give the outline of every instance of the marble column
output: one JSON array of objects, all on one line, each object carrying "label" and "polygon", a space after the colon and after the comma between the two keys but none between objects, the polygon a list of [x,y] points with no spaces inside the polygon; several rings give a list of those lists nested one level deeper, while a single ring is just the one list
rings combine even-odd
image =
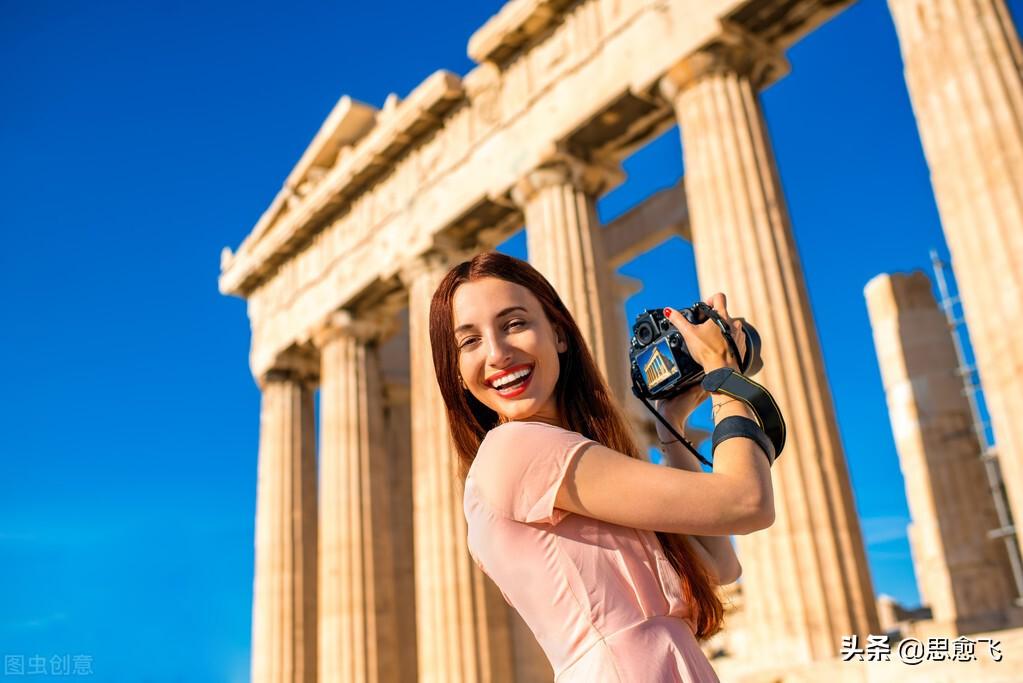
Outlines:
[{"label": "marble column", "polygon": [[629,359],[629,342],[631,338],[631,320],[627,319],[626,308],[626,301],[642,289],[643,284],[640,280],[622,275],[609,268],[614,305],[608,317],[609,325],[607,335],[611,352],[611,370],[610,383],[614,394],[620,398],[619,403],[626,417],[632,425],[638,443],[645,456],[650,447],[657,443],[655,419],[650,412],[632,392],[631,369]]},{"label": "marble column", "polygon": [[434,371],[429,334],[429,309],[433,292],[448,270],[469,255],[440,247],[404,263],[398,274],[408,291],[410,355],[413,501],[415,559],[418,679],[420,683],[507,682],[513,681],[513,654],[507,604],[494,583],[474,564],[466,546],[467,530],[463,509],[463,492],[457,459],[448,428],[446,412]]},{"label": "marble column", "polygon": [[598,366],[604,374],[612,391],[621,392],[620,375],[611,356],[611,346],[607,337],[613,315],[612,304],[617,300],[609,274],[596,206],[597,196],[622,177],[619,169],[588,164],[567,155],[559,155],[526,175],[512,190],[513,200],[524,209],[529,262],[550,281],[573,316]]},{"label": "marble column", "polygon": [[663,82],[663,93],[673,101],[684,148],[685,183],[701,297],[725,291],[731,313],[747,318],[762,334],[764,367],[757,379],[773,392],[789,425],[786,449],[773,470],[776,522],[768,530],[736,538],[743,565],[743,588],[754,655],[790,664],[837,656],[844,635],[878,633],[877,613],[860,527],[808,295],[758,97],[758,88],[785,64],[770,50],[747,43],[743,37],[728,36],[677,67]]},{"label": "marble column", "polygon": [[394,383],[387,381],[385,388],[386,406],[385,413],[387,438],[392,467],[390,496],[391,502],[393,547],[395,551],[396,600],[398,624],[398,641],[401,645],[398,653],[399,681],[415,681],[418,675],[415,582],[415,558],[411,449],[410,391],[407,381]]},{"label": "marble column", "polygon": [[317,635],[317,510],[314,393],[315,372],[309,364],[288,363],[269,371],[259,378],[261,401],[255,544],[255,565],[252,630],[251,679],[255,683],[311,683],[316,681]]},{"label": "marble column", "polygon": [[394,540],[397,607],[400,651],[397,657],[401,681],[415,681],[417,677],[417,650],[415,580],[415,549],[413,529],[413,492],[411,450],[411,410],[408,325],[407,309],[399,315],[400,330],[380,347],[381,368],[384,381],[386,435],[391,467],[391,485],[392,536]]},{"label": "marble column", "polygon": [[1023,89],[1023,56],[1017,31],[1003,0],[888,0],[898,33],[907,83],[931,177],[933,187],[994,432],[995,444],[1017,530],[1023,518],[1023,420],[1018,419],[1023,401],[1023,338],[1017,332],[1023,325]]},{"label": "marble column", "polygon": [[935,634],[958,635],[1008,627],[1007,609],[1014,599],[1014,585],[1005,542],[988,536],[988,532],[1000,527],[969,405],[958,370],[958,360],[947,320],[934,298],[929,278],[919,271],[912,274],[880,275],[872,279],[864,290],[912,520],[909,536],[922,603],[932,608]]},{"label": "marble column", "polygon": [[342,310],[335,313],[313,339],[321,351],[321,396],[319,563],[319,683],[362,681],[368,683],[396,683],[400,680],[397,654],[399,646],[392,529],[390,515],[390,470],[384,423],[383,389],[378,356],[378,341],[393,328],[393,316],[379,313],[371,320]]}]

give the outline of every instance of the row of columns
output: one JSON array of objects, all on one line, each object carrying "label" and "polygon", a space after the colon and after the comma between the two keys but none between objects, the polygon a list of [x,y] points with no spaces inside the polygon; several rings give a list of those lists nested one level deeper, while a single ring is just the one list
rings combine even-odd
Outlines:
[{"label": "row of columns", "polygon": [[[877,614],[853,497],[804,278],[757,93],[781,57],[749,40],[719,42],[669,73],[661,89],[675,109],[683,141],[687,197],[701,293],[728,292],[731,309],[750,316],[764,339],[764,377],[787,417],[791,437],[785,456],[775,468],[776,522],[768,531],[738,538],[751,648],[790,663],[835,656],[844,635],[878,632]],[[317,508],[312,390],[308,373],[278,368],[261,377],[262,399],[253,626],[253,681],[303,681],[322,680],[398,680],[396,603],[394,551],[378,541],[390,527],[386,490],[388,451],[381,429],[383,409],[375,349],[387,326],[340,316],[315,340],[320,349],[322,431],[319,514]],[[907,70],[952,254],[960,260],[960,281],[977,354],[988,390],[1007,477],[1019,479],[1021,428],[1010,420],[1011,398],[1021,399],[1019,346],[1005,330],[1020,319],[1019,216],[1023,209],[1017,174],[1020,170],[1019,85],[1019,45],[1006,38],[1004,5],[981,1],[985,14],[940,14],[942,35],[960,51],[938,56],[923,38],[904,39]],[[440,279],[464,254],[437,248],[405,265],[400,273],[409,300],[411,461],[417,667],[420,681],[512,680],[513,672],[549,669],[538,650],[525,648],[504,599],[468,556],[455,457],[429,351],[428,303]],[[594,202],[607,183],[607,169],[562,156],[525,177],[512,192],[525,213],[530,259],[551,281],[575,317],[617,397],[627,396],[626,376],[614,366],[619,319],[607,312],[617,288],[606,264]],[[915,11],[925,2],[891,2],[899,26],[935,19]],[[980,300],[997,295],[1003,317],[982,318]],[[982,116],[957,116],[967,100],[987,102]],[[963,161],[971,163],[973,187],[963,188]],[[967,37],[955,37],[954,19],[969,23]],[[1013,510],[1021,514],[1023,492],[1014,487]],[[1008,360],[1012,371],[994,375]],[[967,55],[974,72],[959,63]],[[979,86],[984,97],[968,97]]]},{"label": "row of columns", "polygon": [[[779,519],[769,533],[742,539],[748,606],[762,631],[760,645],[784,649],[789,661],[833,655],[844,633],[868,633],[876,620],[864,555],[802,276],[747,61],[716,57],[698,75],[666,82],[685,139],[687,184],[698,272],[704,296],[719,289],[729,292],[734,310],[755,312],[765,345],[765,376],[790,420],[793,437],[789,455],[776,471]],[[347,318],[336,320],[315,340],[321,351],[321,399],[319,679],[397,681],[394,660],[381,654],[396,651],[392,557],[374,530],[390,528],[378,483],[385,480],[376,364],[371,346],[379,327]],[[462,255],[438,248],[406,265],[400,273],[409,299],[414,555],[418,678],[422,681],[511,680],[513,671],[550,669],[538,649],[517,652],[507,606],[495,585],[470,561],[455,459],[429,350],[428,305],[440,278]],[[618,396],[625,397],[624,373],[614,368],[609,351],[622,319],[606,312],[617,288],[607,268],[594,202],[609,181],[606,170],[563,156],[530,174],[512,191],[525,213],[530,259],[559,291]],[[287,624],[289,606],[257,590],[254,608],[253,680],[312,680],[317,639],[292,633],[304,667],[263,666],[275,651],[267,638],[256,639],[255,624]],[[257,557],[257,587],[269,579],[290,587],[292,599],[316,605],[315,584],[300,582],[297,565],[261,561]],[[261,551],[296,557],[294,550],[310,537],[296,538],[294,526],[277,526],[257,538]],[[279,500],[260,483],[260,514],[307,520],[316,508],[281,510]],[[280,440],[261,442],[261,462],[293,463],[299,451],[280,448]],[[279,402],[265,400],[266,422],[277,425]],[[309,422],[313,407],[308,399],[290,428]],[[302,443],[308,460],[311,439],[291,433],[282,441]],[[293,381],[285,385],[305,396]]]}]

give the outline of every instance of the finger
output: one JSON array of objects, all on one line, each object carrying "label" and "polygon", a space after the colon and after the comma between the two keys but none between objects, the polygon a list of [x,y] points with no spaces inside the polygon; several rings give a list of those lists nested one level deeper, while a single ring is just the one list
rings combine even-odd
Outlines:
[{"label": "finger", "polygon": [[678,326],[692,326],[690,322],[676,310],[667,306],[663,311],[664,316]]},{"label": "finger", "polygon": [[667,319],[675,325],[687,340],[689,335],[694,334],[695,326],[686,319],[681,313],[674,309],[666,307],[664,310],[664,314]]},{"label": "finger", "polygon": [[731,323],[731,319],[727,312],[727,304],[726,295],[722,292],[717,292],[708,299],[706,303],[711,306],[726,323],[730,325]]},{"label": "finger", "polygon": [[733,320],[730,324],[732,331],[732,335],[742,356],[744,357],[746,352],[746,339],[741,320]]}]

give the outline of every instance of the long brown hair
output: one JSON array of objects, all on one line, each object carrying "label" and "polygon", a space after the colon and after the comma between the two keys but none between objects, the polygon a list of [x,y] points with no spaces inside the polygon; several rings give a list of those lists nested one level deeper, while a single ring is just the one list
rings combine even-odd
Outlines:
[{"label": "long brown hair", "polygon": [[[559,354],[560,370],[555,389],[557,408],[565,428],[579,433],[613,450],[641,460],[640,451],[630,426],[617,405],[572,316],[551,284],[527,262],[498,252],[484,252],[453,267],[441,281],[432,298],[430,312],[430,335],[435,371],[446,409],[449,426],[459,461],[459,474],[463,484],[469,468],[486,433],[500,423],[500,416],[461,387],[455,341],[452,300],[456,289],[464,283],[487,277],[502,279],[525,287],[539,300],[549,321],[565,335],[569,349]],[[693,612],[696,637],[702,641],[722,629],[723,605],[713,587],[706,568],[682,535],[657,531],[657,536],[668,559],[678,573],[684,596]]]}]

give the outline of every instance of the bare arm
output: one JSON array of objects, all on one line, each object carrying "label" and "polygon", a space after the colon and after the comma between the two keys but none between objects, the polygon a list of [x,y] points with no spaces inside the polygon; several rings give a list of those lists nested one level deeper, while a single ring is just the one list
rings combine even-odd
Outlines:
[{"label": "bare arm", "polygon": [[[715,453],[714,470],[710,473],[665,467],[631,457],[596,443],[582,451],[571,463],[556,496],[555,506],[575,513],[634,528],[709,537],[751,533],[773,524],[773,500],[766,456],[752,440],[734,437],[722,443]],[[719,410],[719,417],[750,410],[744,404],[733,402]]]},{"label": "bare arm", "polygon": [[682,537],[701,560],[704,566],[709,570],[714,585],[724,585],[735,582],[741,574],[741,570],[736,559],[736,566],[732,575],[723,573],[730,570],[722,568],[723,562],[713,555],[708,548],[700,539],[717,538],[722,537],[712,537],[687,535]]},{"label": "bare arm", "polygon": [[[774,520],[773,493],[769,463],[758,445],[749,438],[730,438],[715,450],[712,472],[692,471],[657,465],[619,453],[600,444],[593,444],[579,453],[569,465],[556,496],[555,506],[576,513],[635,528],[696,536],[726,536],[732,534],[747,534],[770,526]],[[725,365],[736,367],[737,361],[730,356],[722,334],[709,320],[699,325],[690,324],[678,311],[666,309],[665,314],[680,331],[691,354],[706,371]],[[715,416],[719,420],[731,415],[753,416],[751,410],[739,400],[723,403]],[[708,302],[738,333],[739,323],[728,318],[723,293],[717,293]]]},{"label": "bare arm", "polygon": [[[735,582],[741,576],[742,568],[729,536],[699,536],[695,535],[690,537],[696,542],[690,544],[706,565],[715,571],[718,584],[723,585]],[[694,455],[670,434],[658,420],[657,432],[662,443],[660,447],[664,456],[664,463],[668,466],[693,471],[702,471],[699,462]],[[714,403],[719,404],[725,399],[718,399]]]},{"label": "bare arm", "polygon": [[[757,518],[762,525],[757,530],[769,527],[774,523],[775,515],[771,467],[767,455],[754,440],[746,438],[731,438],[721,443],[715,451],[713,460],[715,472],[719,470],[718,461],[725,457],[722,467],[740,477],[754,489],[753,497],[756,502]],[[712,397],[716,424],[728,416],[741,416],[756,421],[755,414],[747,404],[739,400],[729,400],[727,396],[716,394]]]}]

